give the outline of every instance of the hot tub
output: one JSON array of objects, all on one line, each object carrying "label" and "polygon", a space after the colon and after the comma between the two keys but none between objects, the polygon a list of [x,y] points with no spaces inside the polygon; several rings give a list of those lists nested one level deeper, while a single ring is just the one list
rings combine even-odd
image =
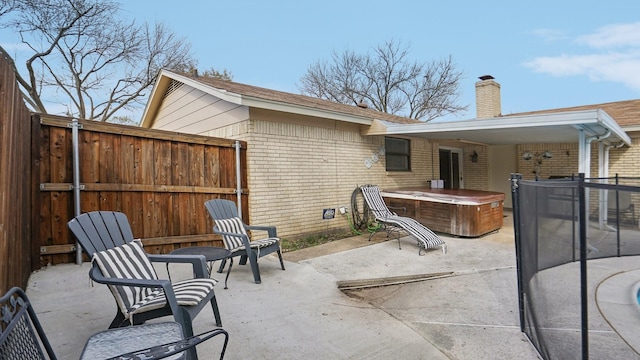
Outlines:
[{"label": "hot tub", "polygon": [[400,215],[414,218],[434,231],[465,237],[478,237],[500,229],[503,225],[503,206],[505,195],[499,192],[459,189],[443,189],[411,188],[410,189],[388,190],[382,191],[382,195],[389,207],[405,207],[407,212],[395,211]]}]

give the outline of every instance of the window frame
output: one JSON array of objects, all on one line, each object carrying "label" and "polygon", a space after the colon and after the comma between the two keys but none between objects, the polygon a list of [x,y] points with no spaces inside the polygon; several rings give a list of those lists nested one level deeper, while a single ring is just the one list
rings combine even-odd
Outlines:
[{"label": "window frame", "polygon": [[[391,172],[411,172],[411,140],[409,139],[392,137],[385,137],[385,167],[386,171]],[[400,142],[404,144],[404,146],[390,146],[389,141],[393,141]],[[405,151],[394,151],[393,148],[405,147]],[[402,158],[402,161],[390,161],[390,157],[392,159],[396,157]],[[389,167],[390,163],[396,166]]]}]

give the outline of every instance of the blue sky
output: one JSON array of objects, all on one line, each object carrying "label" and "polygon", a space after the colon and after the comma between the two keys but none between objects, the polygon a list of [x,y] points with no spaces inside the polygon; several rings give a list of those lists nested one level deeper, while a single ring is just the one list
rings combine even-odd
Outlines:
[{"label": "blue sky", "polygon": [[297,84],[310,65],[320,60],[329,60],[333,51],[352,50],[359,53],[369,52],[372,48],[393,39],[410,46],[410,59],[422,62],[428,62],[451,56],[459,71],[463,72],[460,102],[469,106],[469,111],[457,118],[468,119],[475,117],[475,83],[480,75],[491,74],[501,85],[503,114],[616,101],[640,98],[640,2],[627,0],[597,1],[554,1],[540,0],[535,2],[503,1],[419,1],[412,0],[374,1],[325,0],[320,2],[288,1],[196,1],[137,0],[122,2],[123,15],[142,21],[158,21],[167,24],[173,31],[189,40],[200,69],[226,69],[232,73],[234,81],[299,94]]}]

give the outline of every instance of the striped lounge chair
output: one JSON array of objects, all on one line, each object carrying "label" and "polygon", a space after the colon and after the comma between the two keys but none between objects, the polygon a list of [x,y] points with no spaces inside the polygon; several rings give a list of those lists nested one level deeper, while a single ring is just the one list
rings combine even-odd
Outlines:
[{"label": "striped lounge chair", "polygon": [[[384,201],[378,186],[374,185],[366,185],[360,187],[362,194],[369,209],[374,216],[376,221],[387,231],[387,235],[395,234],[400,248],[400,240],[401,232],[405,232],[417,240],[417,244],[419,248],[419,255],[422,255],[422,250],[430,249],[440,246],[446,255],[446,243],[436,234],[431,230],[413,218],[400,216],[390,210]],[[370,238],[376,233],[370,233]]]}]

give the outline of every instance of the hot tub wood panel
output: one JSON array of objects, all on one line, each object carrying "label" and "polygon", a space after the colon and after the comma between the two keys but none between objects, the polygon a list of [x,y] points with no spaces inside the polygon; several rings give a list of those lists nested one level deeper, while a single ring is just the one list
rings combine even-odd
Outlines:
[{"label": "hot tub wood panel", "polygon": [[[470,196],[464,196],[464,190],[456,190],[452,199],[459,202],[447,202],[446,194],[439,192],[437,201],[428,198],[429,192],[424,193],[425,197],[414,196],[414,198],[407,198],[407,193],[403,191],[397,194],[385,191],[383,195],[388,207],[405,207],[406,211],[403,215],[400,210],[399,215],[411,217],[417,220],[434,231],[465,237],[477,237],[500,229],[503,225],[503,209],[504,193],[470,191],[469,195],[481,195],[475,197],[481,201],[473,201]],[[415,189],[410,191],[414,195],[418,193]],[[402,197],[394,197],[399,195]]]},{"label": "hot tub wood panel", "polygon": [[[454,210],[450,205],[442,203],[434,203],[422,201],[415,201],[414,204],[418,210],[416,219],[434,231],[447,233],[451,233],[450,229],[454,224],[451,220],[455,221],[455,215],[453,212]],[[429,219],[427,224],[425,219]]]}]

